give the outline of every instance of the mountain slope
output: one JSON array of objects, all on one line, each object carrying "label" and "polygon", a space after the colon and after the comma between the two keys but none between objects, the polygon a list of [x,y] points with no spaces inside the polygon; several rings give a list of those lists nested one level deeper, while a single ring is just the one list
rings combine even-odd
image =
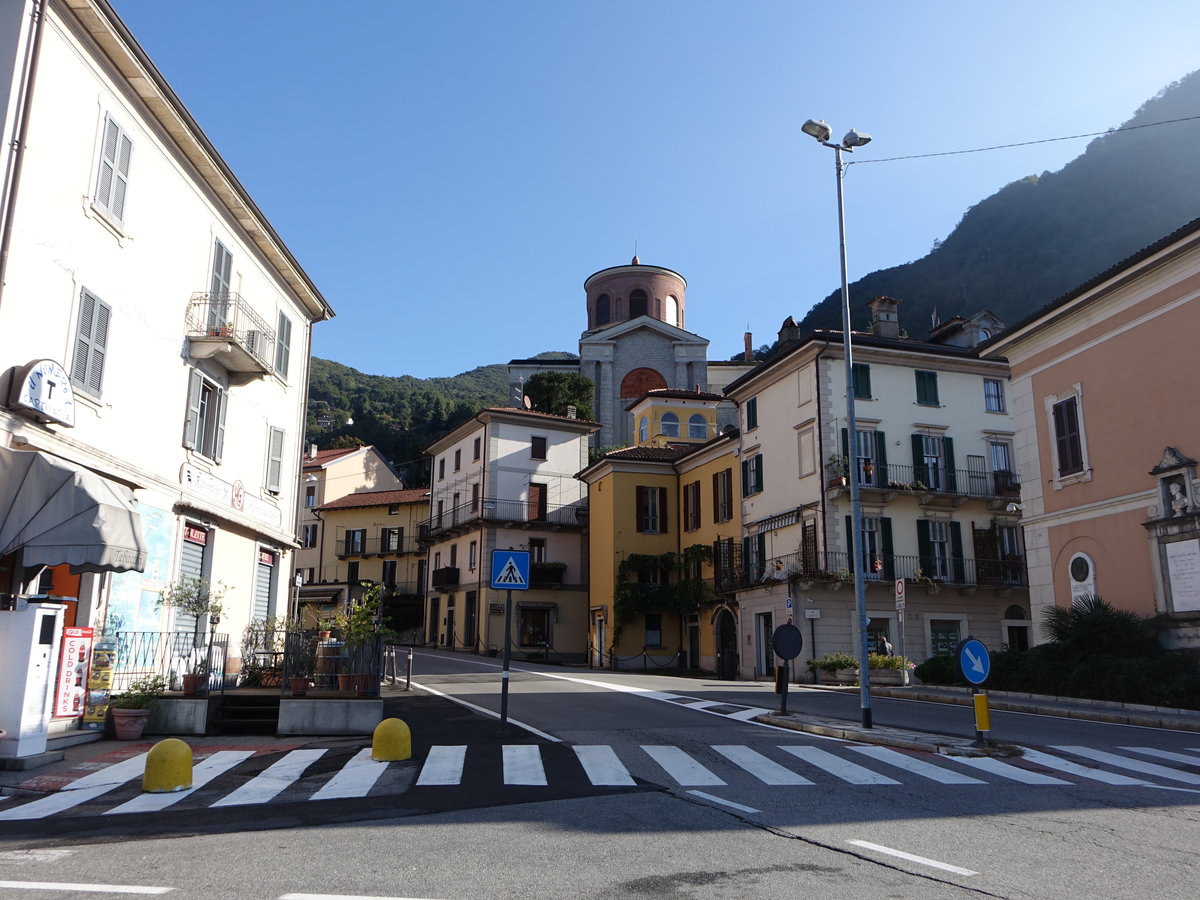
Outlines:
[{"label": "mountain slope", "polygon": [[[1020,179],[970,208],[948,238],[921,260],[871,273],[849,286],[855,327],[864,327],[865,303],[879,294],[902,299],[901,320],[914,337],[925,335],[935,310],[941,321],[988,307],[1012,324],[1099,273],[1200,215],[1200,118],[1151,128],[1146,125],[1200,116],[1200,70],[1168,87],[1142,106],[1122,128],[1135,130],[1112,132],[1091,142],[1083,154],[1056,172]],[[840,292],[836,290],[810,310],[800,323],[803,328],[842,328]]]}]

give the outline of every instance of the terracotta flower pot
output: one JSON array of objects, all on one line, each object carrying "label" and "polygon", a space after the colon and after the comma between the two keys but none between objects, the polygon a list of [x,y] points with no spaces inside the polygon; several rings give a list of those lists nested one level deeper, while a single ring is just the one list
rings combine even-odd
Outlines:
[{"label": "terracotta flower pot", "polygon": [[306,696],[309,685],[307,676],[292,676],[290,679],[290,687],[293,696],[298,697]]},{"label": "terracotta flower pot", "polygon": [[148,709],[134,709],[112,708],[112,715],[116,738],[120,740],[136,740],[141,738],[144,729],[150,712]]},{"label": "terracotta flower pot", "polygon": [[204,674],[185,674],[182,676],[183,688],[183,694],[186,696],[196,696],[208,677]]}]

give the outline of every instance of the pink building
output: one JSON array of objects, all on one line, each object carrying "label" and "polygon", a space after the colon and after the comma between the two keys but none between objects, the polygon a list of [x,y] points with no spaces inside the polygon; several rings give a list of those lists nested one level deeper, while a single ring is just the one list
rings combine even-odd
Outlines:
[{"label": "pink building", "polygon": [[1200,406],[1191,361],[1200,327],[1200,222],[1199,218],[1071,292],[1000,335],[984,349],[984,356],[1006,357],[1011,365],[1016,432],[1015,449],[1020,469],[1031,606],[1037,635],[1050,605],[1067,606],[1074,597],[1094,593],[1115,606],[1144,615],[1169,614],[1173,646],[1194,647],[1200,644],[1200,496],[1196,483],[1196,460],[1200,458]]}]

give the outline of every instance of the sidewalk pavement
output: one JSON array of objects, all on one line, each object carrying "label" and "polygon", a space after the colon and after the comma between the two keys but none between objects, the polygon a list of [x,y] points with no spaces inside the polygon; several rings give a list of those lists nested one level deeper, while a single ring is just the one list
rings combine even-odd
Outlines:
[{"label": "sidewalk pavement", "polygon": [[[1112,724],[1131,725],[1200,733],[1200,711],[1009,692],[987,691],[989,710],[1022,712]],[[970,739],[877,725],[867,729],[852,721],[797,713],[782,715],[775,713],[757,717],[755,721],[799,731],[847,740],[952,755],[1004,755],[1007,745],[981,744]],[[907,687],[871,687],[872,697],[885,697],[968,706],[974,705],[973,692],[970,688],[916,685]],[[858,693],[859,687],[826,687],[827,690]]]},{"label": "sidewalk pavement", "polygon": [[[64,746],[52,745],[41,766],[16,770],[0,770],[0,795],[59,791],[79,777],[143,752],[164,736],[154,735],[138,741],[119,741],[101,733],[95,741]],[[1019,711],[1115,724],[1125,724],[1200,732],[1200,711],[1172,709],[1002,692],[988,692],[990,709]],[[978,755],[1004,753],[1003,746],[977,746],[970,739],[882,726],[864,729],[856,721],[796,713],[768,714],[758,717],[756,721],[799,731],[847,740],[943,754]],[[256,755],[281,753],[302,747],[366,747],[372,736],[329,736],[207,735],[185,737],[196,756],[206,756],[221,749],[253,749]],[[406,691],[385,685],[381,691],[384,718],[397,717],[409,724],[415,748],[439,743],[438,728],[450,701],[418,690]],[[872,696],[968,705],[973,704],[971,689],[919,685],[907,687],[872,687]],[[495,733],[493,720],[480,716],[478,722],[490,737]],[[828,690],[857,692],[858,687],[832,688]]]}]

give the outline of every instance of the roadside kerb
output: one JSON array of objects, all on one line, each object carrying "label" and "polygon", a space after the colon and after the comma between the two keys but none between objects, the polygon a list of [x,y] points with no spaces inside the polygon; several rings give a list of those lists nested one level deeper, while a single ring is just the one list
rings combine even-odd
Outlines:
[{"label": "roadside kerb", "polygon": [[946,755],[975,756],[992,755],[972,745],[970,739],[952,737],[885,727],[875,727],[870,730],[848,727],[843,720],[827,719],[809,716],[765,714],[754,718],[755,722],[854,742],[874,744]]}]

